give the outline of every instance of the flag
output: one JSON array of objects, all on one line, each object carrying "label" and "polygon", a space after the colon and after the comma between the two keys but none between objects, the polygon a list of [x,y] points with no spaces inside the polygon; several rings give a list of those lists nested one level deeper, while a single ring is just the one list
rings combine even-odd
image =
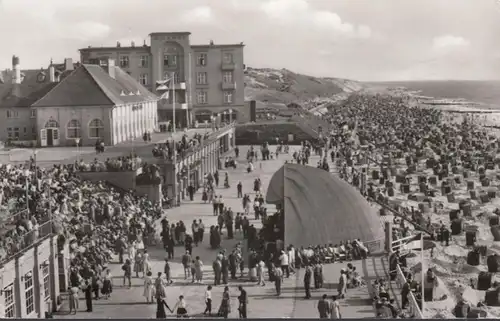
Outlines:
[{"label": "flag", "polygon": [[166,92],[161,95],[159,99],[161,100],[165,99],[168,100],[169,98],[169,91],[167,90]]},{"label": "flag", "polygon": [[169,93],[170,85],[172,78],[169,78],[167,79],[156,81],[156,92],[165,92],[160,96],[160,100],[165,99],[169,99]]}]

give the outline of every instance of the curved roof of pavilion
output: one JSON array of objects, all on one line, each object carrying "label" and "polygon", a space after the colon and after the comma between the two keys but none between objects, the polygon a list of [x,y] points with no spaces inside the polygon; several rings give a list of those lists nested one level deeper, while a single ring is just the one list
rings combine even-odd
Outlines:
[{"label": "curved roof of pavilion", "polygon": [[266,201],[273,204],[283,204],[285,215],[285,243],[300,246],[319,245],[331,243],[336,244],[346,240],[360,239],[368,245],[372,253],[383,249],[384,239],[384,233],[377,210],[369,204],[357,190],[345,181],[322,170],[317,168],[295,164],[286,164],[272,176],[267,192]]}]

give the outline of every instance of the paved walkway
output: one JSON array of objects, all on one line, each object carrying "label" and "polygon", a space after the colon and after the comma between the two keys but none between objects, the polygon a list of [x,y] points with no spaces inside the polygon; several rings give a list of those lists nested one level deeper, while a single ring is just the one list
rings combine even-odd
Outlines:
[{"label": "paved walkway", "polygon": [[[341,268],[345,267],[346,263],[336,263],[325,266],[325,278],[326,288],[312,292],[313,298],[305,301],[303,289],[303,270],[285,280],[281,296],[277,297],[272,283],[268,283],[264,286],[257,286],[253,283],[245,282],[245,278],[230,283],[230,291],[232,298],[232,311],[229,318],[238,318],[237,305],[238,285],[244,285],[249,297],[248,317],[253,318],[313,318],[317,317],[317,300],[324,294],[332,295],[336,293],[336,286]],[[93,313],[80,312],[74,315],[67,315],[67,300],[65,300],[62,311],[55,317],[68,318],[155,318],[156,304],[146,304],[143,295],[143,281],[140,277],[133,279],[133,287],[129,289],[122,287],[120,264],[111,264],[112,273],[115,277],[114,282],[114,292],[109,300],[93,301]],[[291,158],[292,150],[289,155],[281,155],[279,160],[272,160],[259,163],[253,173],[246,173],[244,163],[237,169],[228,171],[232,188],[227,189],[219,188],[217,194],[222,195],[226,202],[235,212],[242,211],[241,199],[236,198],[236,183],[241,180],[244,192],[253,195],[253,180],[259,176],[263,182],[264,194],[272,176],[283,164],[285,160]],[[186,299],[191,316],[200,316],[204,309],[204,285],[195,285],[184,279],[183,270],[179,259],[183,249],[177,246],[174,260],[170,263],[175,283],[167,289],[167,300],[170,305],[175,304],[177,297],[182,294]],[[196,194],[194,202],[184,201],[182,206],[167,211],[166,215],[171,222],[183,220],[189,227],[193,219],[202,219],[207,227],[216,224],[216,218],[212,214],[212,205],[201,203],[201,194]],[[368,287],[350,290],[347,299],[341,301],[342,314],[344,318],[373,318],[374,314]],[[200,256],[205,265],[204,274],[207,284],[213,283],[212,263],[217,252],[209,248],[207,234],[203,243],[193,250],[193,256]],[[353,262],[358,271],[362,271],[368,283],[377,276],[377,266],[369,259],[365,261]],[[154,274],[159,271],[163,271],[164,250],[159,246],[147,248],[152,260]],[[213,288],[213,310],[216,312],[220,303],[223,287],[219,286]],[[237,242],[244,240],[238,232],[234,240],[223,240],[222,248],[232,249]],[[80,311],[85,311],[85,302],[81,300]],[[240,147],[241,155],[246,155],[246,147]],[[313,157],[312,164],[318,162],[318,157]],[[274,212],[274,208],[269,205],[268,212]],[[258,228],[259,222],[252,221]]]}]

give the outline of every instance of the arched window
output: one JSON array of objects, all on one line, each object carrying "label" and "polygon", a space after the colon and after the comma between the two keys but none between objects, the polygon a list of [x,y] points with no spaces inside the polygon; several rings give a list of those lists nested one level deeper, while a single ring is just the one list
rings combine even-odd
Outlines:
[{"label": "arched window", "polygon": [[77,120],[72,120],[68,122],[67,127],[67,131],[66,136],[68,139],[72,139],[81,138],[81,126],[79,121]]},{"label": "arched window", "polygon": [[89,137],[92,138],[103,138],[104,136],[104,126],[103,122],[99,119],[93,119],[89,124]]},{"label": "arched window", "polygon": [[59,128],[59,126],[58,122],[52,119],[48,121],[47,121],[45,125],[45,128]]}]

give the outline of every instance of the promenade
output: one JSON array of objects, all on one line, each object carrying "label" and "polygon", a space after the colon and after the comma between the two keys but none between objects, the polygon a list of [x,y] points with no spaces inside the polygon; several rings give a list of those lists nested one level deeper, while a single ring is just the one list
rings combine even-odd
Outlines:
[{"label": "promenade", "polygon": [[[337,283],[341,268],[345,267],[347,263],[335,263],[324,266],[325,276],[325,288],[312,291],[312,299],[304,300],[303,279],[303,269],[283,282],[281,297],[276,296],[274,284],[267,282],[265,286],[257,286],[253,283],[245,282],[246,278],[229,282],[232,301],[232,311],[229,317],[238,318],[238,285],[243,285],[249,296],[248,318],[316,318],[318,314],[316,309],[317,301],[323,294],[334,295],[337,291]],[[93,300],[93,313],[85,313],[85,303],[81,294],[80,312],[75,315],[68,315],[68,302],[65,298],[62,310],[54,316],[58,318],[154,318],[156,314],[156,304],[145,304],[143,278],[134,278],[132,288],[123,288],[121,265],[113,262],[110,266],[113,276],[114,290],[110,299]],[[217,253],[208,247],[208,235],[205,235],[204,243],[193,249],[193,257],[200,256],[205,265],[204,272],[205,285],[193,284],[184,279],[184,274],[180,259],[183,249],[176,246],[175,259],[170,261],[174,284],[167,288],[167,301],[172,307],[179,295],[184,295],[188,304],[188,310],[191,316],[201,317],[204,309],[204,292],[207,285],[213,283],[212,263]],[[246,173],[243,158],[237,169],[228,170],[231,185],[230,189],[218,188],[216,193],[222,196],[226,204],[236,212],[242,211],[242,202],[236,196],[236,185],[240,180],[243,185],[243,193],[249,193],[253,198],[253,182],[255,178],[261,178],[264,196],[272,175],[283,165],[285,160],[290,160],[294,147],[288,155],[280,155],[279,160],[271,160],[257,163],[254,173]],[[212,215],[212,205],[201,202],[201,193],[196,193],[194,202],[184,201],[180,207],[167,210],[165,215],[171,222],[184,221],[189,227],[193,219],[202,219],[206,227],[216,224],[217,217]],[[349,290],[347,299],[340,301],[343,318],[372,318],[374,314],[369,293],[370,286]],[[375,263],[378,259],[352,262],[363,275],[368,284],[375,278],[385,275],[382,265]],[[165,253],[161,245],[148,247],[152,265],[153,275],[163,270]],[[212,290],[213,302],[213,310],[217,312],[221,299],[223,286],[217,286]],[[235,234],[235,239],[231,240],[223,239],[222,247],[229,250],[233,248],[237,242],[244,242],[241,232]],[[240,147],[240,155],[246,155],[247,147]],[[318,157],[313,156],[311,160],[312,165],[319,161]],[[260,222],[252,220],[251,223],[260,228]],[[273,214],[274,208],[269,205],[268,212]],[[226,171],[220,171],[222,178]],[[157,227],[162,226],[158,220]]]}]

